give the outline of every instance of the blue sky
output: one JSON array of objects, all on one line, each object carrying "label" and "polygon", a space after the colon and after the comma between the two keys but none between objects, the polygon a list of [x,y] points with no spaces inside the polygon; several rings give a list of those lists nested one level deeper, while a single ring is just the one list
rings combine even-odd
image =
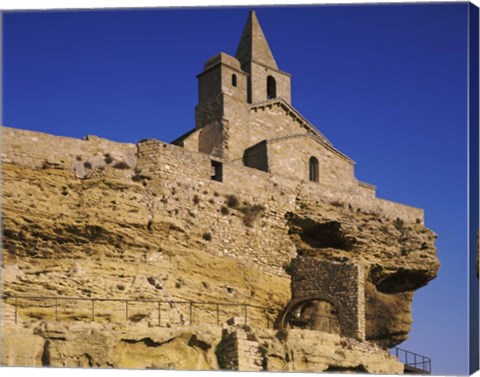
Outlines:
[{"label": "blue sky", "polygon": [[[356,161],[356,178],[376,185],[378,196],[425,209],[426,225],[438,233],[437,248],[442,265],[437,279],[416,293],[413,306],[413,332],[401,347],[432,357],[435,374],[467,374],[467,7],[467,3],[443,4],[270,7],[256,7],[258,17],[280,69],[292,73],[292,104],[340,150]],[[197,74],[201,72],[205,61],[220,51],[234,55],[250,7],[239,8],[53,12],[4,13],[3,125],[74,137],[92,134],[118,141],[133,142],[146,138],[170,141],[194,127],[194,110],[197,100]]]}]

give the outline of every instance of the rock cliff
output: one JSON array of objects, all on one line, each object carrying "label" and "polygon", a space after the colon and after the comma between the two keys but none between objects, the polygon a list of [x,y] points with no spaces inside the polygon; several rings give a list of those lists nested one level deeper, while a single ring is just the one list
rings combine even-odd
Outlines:
[{"label": "rock cliff", "polygon": [[[352,370],[383,373],[402,373],[402,366],[385,351],[408,338],[411,322],[411,302],[415,291],[435,277],[439,266],[434,245],[436,235],[423,225],[423,219],[410,220],[351,205],[348,201],[307,195],[301,183],[285,183],[265,173],[245,168],[245,179],[220,182],[198,179],[180,166],[188,163],[196,169],[196,161],[179,147],[161,147],[168,155],[168,161],[158,161],[158,169],[146,163],[141,151],[94,140],[62,154],[62,139],[33,133],[43,141],[39,149],[22,132],[23,148],[13,146],[19,134],[9,129],[3,140],[11,147],[4,149],[2,169],[2,219],[3,233],[2,294],[8,298],[3,301],[2,319],[3,365],[30,365],[196,369],[223,368],[224,346],[231,334],[237,333],[255,344],[252,358],[258,361],[237,368],[251,370],[329,371]],[[353,340],[343,336],[304,329],[267,330],[291,299],[291,263],[297,259],[307,257],[322,261],[353,264],[362,268],[364,280],[365,340]],[[228,318],[243,317],[245,308],[239,304],[249,304],[248,324],[226,325]],[[92,320],[91,299],[132,300],[126,314],[124,301],[96,301]],[[187,303],[165,304],[160,320],[156,301]],[[47,143],[59,144],[59,150],[43,149]],[[20,346],[23,338],[32,348],[27,351]],[[84,298],[74,302],[62,298]],[[52,297],[47,300],[27,297]],[[187,302],[199,303],[193,308]],[[12,318],[16,310],[17,324]]]}]

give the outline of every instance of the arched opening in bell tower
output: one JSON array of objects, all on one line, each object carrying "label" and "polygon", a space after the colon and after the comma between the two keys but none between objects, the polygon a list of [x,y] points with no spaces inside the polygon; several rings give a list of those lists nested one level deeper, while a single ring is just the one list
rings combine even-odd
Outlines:
[{"label": "arched opening in bell tower", "polygon": [[277,97],[276,82],[276,81],[272,76],[268,76],[267,79],[267,99],[273,99]]}]

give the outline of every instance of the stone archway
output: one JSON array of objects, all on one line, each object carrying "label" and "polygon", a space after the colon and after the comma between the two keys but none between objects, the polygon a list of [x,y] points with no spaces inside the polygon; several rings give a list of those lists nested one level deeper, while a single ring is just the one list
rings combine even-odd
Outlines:
[{"label": "stone archway", "polygon": [[333,298],[326,295],[317,295],[306,298],[292,299],[278,318],[276,326],[279,329],[297,328],[306,329],[336,334],[345,335],[346,329],[345,317],[339,302]]},{"label": "stone archway", "polygon": [[[325,305],[324,309],[333,306],[334,317],[338,324],[340,336],[361,340],[365,340],[365,300],[364,285],[365,281],[363,267],[359,265],[322,260],[311,256],[299,256],[291,261],[291,291],[292,297],[289,303],[278,317],[275,324],[278,329],[288,328],[290,320],[296,316],[301,317],[297,324],[301,326],[301,321],[308,321],[303,327],[313,329],[322,328],[320,322],[312,317],[322,310],[321,305]],[[323,301],[329,302],[330,306],[320,303]]]}]

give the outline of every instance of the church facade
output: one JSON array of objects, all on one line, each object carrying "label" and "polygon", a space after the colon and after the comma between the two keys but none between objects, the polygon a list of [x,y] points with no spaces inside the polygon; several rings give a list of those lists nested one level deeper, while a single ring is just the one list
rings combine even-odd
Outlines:
[{"label": "church facade", "polygon": [[198,104],[195,110],[196,117],[195,128],[173,141],[172,144],[190,151],[208,155],[212,160],[213,180],[227,180],[224,165],[252,168],[270,175],[302,184],[302,189],[307,195],[327,198],[370,207],[372,211],[380,212],[388,216],[395,216],[407,221],[423,221],[423,210],[406,206],[376,198],[375,186],[358,180],[354,174],[354,161],[334,147],[331,142],[291,104],[291,74],[279,69],[254,11],[252,10],[243,31],[235,57],[222,52],[207,60],[203,71],[198,76]]},{"label": "church facade", "polygon": [[208,60],[205,64],[203,72],[198,75],[198,104],[196,108],[196,124],[194,129],[172,143],[189,150],[201,152],[223,161],[232,162],[273,174],[297,180],[332,186],[344,185],[349,190],[362,190],[370,193],[375,189],[371,186],[361,183],[354,178],[354,162],[338,150],[306,119],[291,105],[291,74],[279,69],[254,11],[251,11],[243,32],[235,57],[222,52]]}]

